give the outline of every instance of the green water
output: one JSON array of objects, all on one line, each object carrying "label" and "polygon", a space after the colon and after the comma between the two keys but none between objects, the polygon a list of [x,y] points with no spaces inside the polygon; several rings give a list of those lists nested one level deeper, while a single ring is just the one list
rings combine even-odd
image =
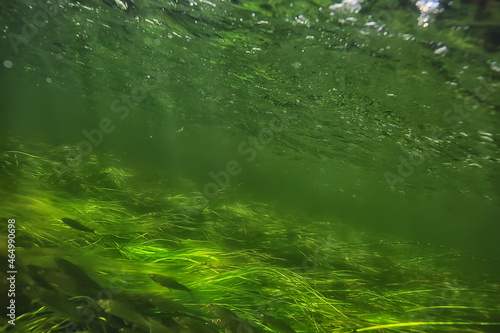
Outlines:
[{"label": "green water", "polygon": [[[435,331],[494,332],[499,328],[500,179],[498,137],[500,133],[500,5],[495,1],[473,3],[466,1],[440,4],[441,13],[420,14],[419,4],[394,1],[346,2],[342,5],[324,1],[108,1],[26,0],[1,2],[0,158],[2,261],[7,250],[8,219],[16,219],[17,283],[17,326],[12,325],[2,316],[0,330],[26,332],[64,332],[72,323],[87,332],[148,332],[259,331],[287,332],[262,320],[262,313],[278,318],[298,332],[399,331]],[[116,301],[137,306],[126,315],[99,307],[96,292],[65,290],[54,258],[62,258],[81,266]],[[220,316],[205,309],[208,302],[230,309],[252,327],[228,328],[209,324]],[[154,284],[148,274],[165,274],[190,287],[192,294]],[[81,300],[86,299],[96,312],[95,319],[81,321],[66,309],[82,309]],[[203,328],[171,319],[179,315],[204,321]],[[96,233],[65,225],[60,218],[72,218]],[[166,309],[150,301],[153,296],[176,303]],[[1,285],[2,294],[7,294],[8,284]],[[113,290],[110,280],[122,287]]]}]

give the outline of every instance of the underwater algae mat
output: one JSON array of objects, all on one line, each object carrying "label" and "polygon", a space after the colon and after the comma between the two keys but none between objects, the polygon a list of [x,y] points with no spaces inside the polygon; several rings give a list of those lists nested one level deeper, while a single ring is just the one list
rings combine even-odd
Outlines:
[{"label": "underwater algae mat", "polygon": [[[235,200],[227,190],[206,205],[196,205],[200,200],[194,184],[187,180],[170,180],[167,175],[144,175],[124,167],[120,161],[108,155],[93,155],[63,174],[58,171],[70,147],[29,146],[10,139],[3,148],[0,163],[2,220],[16,219],[16,326],[8,324],[7,317],[1,316],[0,331],[25,332],[308,332],[497,332],[500,328],[500,285],[497,277],[485,273],[472,276],[457,269],[459,263],[471,259],[453,250],[433,245],[408,242],[372,234],[335,221],[318,221],[277,212],[268,204]],[[2,261],[7,263],[7,223],[2,223],[1,237]],[[2,270],[2,295],[7,294],[8,283]]]}]

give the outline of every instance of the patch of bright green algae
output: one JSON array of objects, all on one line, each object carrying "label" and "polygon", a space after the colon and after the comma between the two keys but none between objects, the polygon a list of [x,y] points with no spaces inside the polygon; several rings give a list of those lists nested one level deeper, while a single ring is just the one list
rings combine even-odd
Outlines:
[{"label": "patch of bright green algae", "polygon": [[[90,321],[76,323],[84,330],[113,330],[117,304],[134,313],[134,318],[146,318],[174,330],[178,328],[171,318],[183,314],[208,322],[215,318],[204,304],[217,304],[233,311],[240,319],[253,324],[256,330],[273,331],[259,321],[261,312],[283,320],[297,332],[324,332],[367,331],[386,328],[418,332],[423,326],[430,331],[452,331],[458,328],[465,332],[474,332],[481,326],[493,327],[500,287],[493,277],[483,276],[480,288],[469,275],[459,272],[455,264],[472,259],[445,248],[380,237],[351,228],[336,221],[318,221],[273,210],[272,205],[255,202],[237,202],[222,194],[222,198],[197,211],[187,213],[183,206],[197,193],[186,190],[194,185],[187,180],[179,181],[179,186],[166,186],[158,179],[167,180],[169,175],[152,178],[123,166],[121,162],[109,156],[93,156],[62,181],[54,177],[53,164],[58,163],[65,148],[39,145],[36,149],[11,141],[2,154],[2,179],[9,181],[1,193],[3,205],[1,216],[16,216],[17,234],[16,240],[19,275],[19,299],[25,299],[18,307],[18,324],[30,332],[58,331],[74,320],[42,297],[31,297],[30,290],[43,288],[30,267],[41,272],[58,272],[53,258],[62,258],[77,265],[103,288],[95,295],[65,295],[56,281],[47,280],[55,294],[81,310],[104,298],[114,300],[104,305],[116,307],[108,312],[103,310]],[[190,289],[191,293],[162,286],[151,279],[150,274],[167,276]],[[72,228],[60,220],[67,216],[94,230],[95,234]],[[9,168],[16,163],[23,168]]]}]

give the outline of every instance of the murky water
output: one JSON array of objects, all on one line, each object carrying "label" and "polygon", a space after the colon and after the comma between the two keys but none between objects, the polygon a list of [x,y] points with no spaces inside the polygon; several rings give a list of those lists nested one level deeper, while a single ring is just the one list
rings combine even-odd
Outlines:
[{"label": "murky water", "polygon": [[[1,5],[1,150],[2,218],[16,219],[20,294],[19,321],[25,331],[46,332],[68,329],[68,321],[86,331],[111,332],[128,329],[185,332],[256,330],[291,332],[265,315],[286,321],[296,332],[339,332],[353,329],[419,331],[424,321],[426,330],[494,331],[498,319],[498,273],[499,161],[500,8],[496,1],[455,3],[378,1],[333,3],[324,1],[102,1],[2,1]],[[126,284],[116,296],[104,301],[91,290],[59,289],[76,279],[51,259],[62,258],[82,267],[105,291],[111,280]],[[81,295],[94,300],[96,319],[85,321],[57,306]],[[156,285],[147,274],[162,274],[188,285],[193,295]],[[238,318],[253,324],[238,329],[225,322],[236,319],[206,310],[205,303],[214,303],[236,312]],[[164,309],[152,300],[175,301]],[[437,290],[429,295],[420,294],[433,286]],[[62,218],[72,219],[79,224],[63,223]],[[129,309],[134,302],[145,310]],[[33,312],[41,311],[39,325]]]}]

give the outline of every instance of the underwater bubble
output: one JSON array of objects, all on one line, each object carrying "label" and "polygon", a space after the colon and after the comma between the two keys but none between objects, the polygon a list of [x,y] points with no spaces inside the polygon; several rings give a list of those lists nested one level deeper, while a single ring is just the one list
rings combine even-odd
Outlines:
[{"label": "underwater bubble", "polygon": [[443,46],[439,48],[434,51],[435,54],[438,55],[444,55],[448,50],[449,49],[445,46]]},{"label": "underwater bubble", "polygon": [[493,71],[500,72],[500,65],[495,61],[493,62],[492,62],[490,66]]},{"label": "underwater bubble", "polygon": [[11,61],[7,60],[6,59],[3,63],[3,65],[7,68],[12,68],[13,64]]}]

